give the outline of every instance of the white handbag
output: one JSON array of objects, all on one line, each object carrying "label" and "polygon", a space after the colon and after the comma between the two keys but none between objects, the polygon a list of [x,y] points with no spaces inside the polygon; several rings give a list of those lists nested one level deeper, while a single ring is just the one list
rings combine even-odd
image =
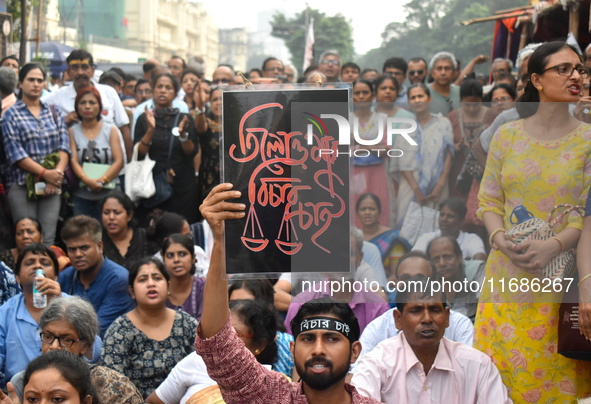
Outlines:
[{"label": "white handbag", "polygon": [[125,167],[125,192],[135,204],[141,199],[151,198],[156,192],[152,172],[156,162],[150,159],[146,153],[146,155],[143,160],[138,160],[138,153],[139,143],[133,147],[133,153],[132,160]]}]

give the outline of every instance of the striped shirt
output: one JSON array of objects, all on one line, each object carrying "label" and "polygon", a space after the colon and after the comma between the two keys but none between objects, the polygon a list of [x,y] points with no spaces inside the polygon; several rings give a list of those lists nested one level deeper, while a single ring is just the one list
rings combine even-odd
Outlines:
[{"label": "striped shirt", "polygon": [[18,162],[26,158],[30,158],[41,165],[45,156],[60,151],[71,154],[69,137],[63,114],[56,108],[57,124],[47,103],[40,101],[42,107],[38,119],[33,115],[27,106],[19,99],[13,106],[7,109],[4,115],[2,125],[2,133],[7,159],[5,170],[8,189],[12,184],[25,185],[25,179],[26,171],[17,166]]}]

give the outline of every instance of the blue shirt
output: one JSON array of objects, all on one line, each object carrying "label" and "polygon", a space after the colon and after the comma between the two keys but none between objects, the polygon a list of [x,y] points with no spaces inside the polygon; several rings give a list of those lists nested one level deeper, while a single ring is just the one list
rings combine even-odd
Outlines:
[{"label": "blue shirt", "polygon": [[0,261],[0,307],[13,296],[17,294],[21,293],[21,289],[16,280],[16,278],[13,272],[4,262]]},{"label": "blue shirt", "polygon": [[[23,293],[11,297],[4,305],[0,306],[0,387],[4,388],[7,382],[17,373],[24,370],[29,363],[41,354],[41,340],[39,334],[41,331],[26,307]],[[93,361],[98,360],[102,343],[101,338],[96,338],[93,349],[94,356]],[[62,297],[70,297],[67,294],[62,292]]]},{"label": "blue shirt", "polygon": [[105,257],[104,262],[95,279],[86,290],[84,286],[80,281],[77,272],[73,266],[67,267],[59,274],[58,281],[63,291],[79,296],[88,301],[93,305],[97,313],[101,329],[101,335],[103,335],[115,319],[120,316],[129,312],[135,307],[128,290],[128,280],[129,272],[123,267]]},{"label": "blue shirt", "polygon": [[42,107],[38,119],[34,116],[26,105],[21,100],[17,100],[15,104],[7,109],[4,114],[2,124],[2,132],[7,160],[6,168],[7,188],[16,183],[20,185],[25,185],[25,178],[26,172],[15,164],[26,158],[30,158],[41,165],[46,155],[61,151],[71,154],[68,131],[65,123],[64,115],[56,108],[57,124],[47,103],[40,101]]},{"label": "blue shirt", "polygon": [[[136,123],[140,115],[145,112],[147,106],[149,110],[154,107],[153,97],[137,106],[134,112],[133,116],[131,132],[133,138],[135,133],[135,129]],[[188,113],[189,111],[187,104],[183,101],[176,98],[172,101],[172,107],[179,109],[180,113]]]}]

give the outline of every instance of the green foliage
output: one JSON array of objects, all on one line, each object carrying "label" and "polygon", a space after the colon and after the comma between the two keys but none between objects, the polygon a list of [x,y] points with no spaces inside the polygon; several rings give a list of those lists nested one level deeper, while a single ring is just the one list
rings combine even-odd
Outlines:
[{"label": "green foliage", "polygon": [[[340,14],[330,17],[319,11],[312,9],[307,10],[309,18],[314,18],[314,34],[315,38],[314,53],[314,57],[316,58],[325,51],[331,49],[335,49],[340,53],[342,61],[348,61],[352,60],[354,51],[353,47],[352,30],[349,22]],[[275,14],[272,22],[273,30],[272,35],[279,38],[284,39],[286,47],[290,50],[292,57],[291,61],[297,68],[301,70],[304,54],[306,35],[306,9],[292,19],[288,19],[281,13]]]},{"label": "green foliage", "polygon": [[[357,63],[363,68],[372,67],[380,70],[383,63],[388,57],[399,56],[408,59],[417,56],[421,56],[428,60],[436,53],[443,50],[450,51],[461,61],[463,66],[479,54],[490,55],[492,46],[495,22],[488,22],[462,26],[460,22],[471,19],[493,15],[495,11],[527,5],[527,0],[481,0],[477,2],[470,0],[409,0],[404,7],[407,17],[404,23],[394,22],[387,25],[382,34],[382,45],[357,59]],[[488,63],[475,68],[478,71],[488,71]]]}]

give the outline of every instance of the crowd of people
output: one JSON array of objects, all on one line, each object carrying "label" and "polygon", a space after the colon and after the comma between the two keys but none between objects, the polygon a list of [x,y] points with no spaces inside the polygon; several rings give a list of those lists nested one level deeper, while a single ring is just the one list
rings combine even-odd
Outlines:
[{"label": "crowd of people", "polygon": [[[532,283],[557,255],[578,248],[579,333],[591,340],[591,243],[591,203],[584,215],[574,208],[547,239],[517,241],[509,236],[516,208],[544,220],[556,206],[586,206],[591,186],[591,98],[589,93],[591,45],[583,55],[561,40],[525,46],[515,61],[500,58],[490,62],[490,81],[473,71],[488,59],[480,54],[462,68],[453,54],[443,51],[426,58],[388,58],[380,71],[342,62],[337,51],[326,51],[298,78],[296,69],[271,56],[250,72],[236,72],[231,65],[218,65],[211,78],[204,76],[203,61],[174,56],[164,64],[152,58],[143,64],[144,77],[133,77],[117,67],[97,75],[92,55],[81,48],[69,54],[62,86],[48,86],[46,68],[35,61],[21,66],[15,56],[0,60],[2,115],[0,151],[0,368],[0,404],[37,402],[52,398],[75,403],[399,403],[439,402],[468,403],[572,403],[591,396],[591,364],[558,354],[559,309],[564,290],[542,293],[493,287],[493,281],[516,279]],[[241,193],[221,181],[222,91],[229,85],[246,82],[297,90],[297,83],[309,83],[319,91],[336,83],[350,83],[356,134],[363,140],[383,139],[377,146],[352,143],[351,186],[355,226],[341,241],[351,249],[351,268],[329,268],[339,274],[284,274],[278,279],[228,279],[224,274],[224,221],[244,218],[246,206],[234,201]],[[134,201],[126,192],[125,165],[132,160],[152,159],[156,195]],[[418,127],[409,136],[385,137],[387,118],[413,119]],[[326,288],[336,282],[379,286],[352,290]],[[401,152],[395,159],[376,146]],[[454,284],[477,284],[478,288],[453,288]]]}]

